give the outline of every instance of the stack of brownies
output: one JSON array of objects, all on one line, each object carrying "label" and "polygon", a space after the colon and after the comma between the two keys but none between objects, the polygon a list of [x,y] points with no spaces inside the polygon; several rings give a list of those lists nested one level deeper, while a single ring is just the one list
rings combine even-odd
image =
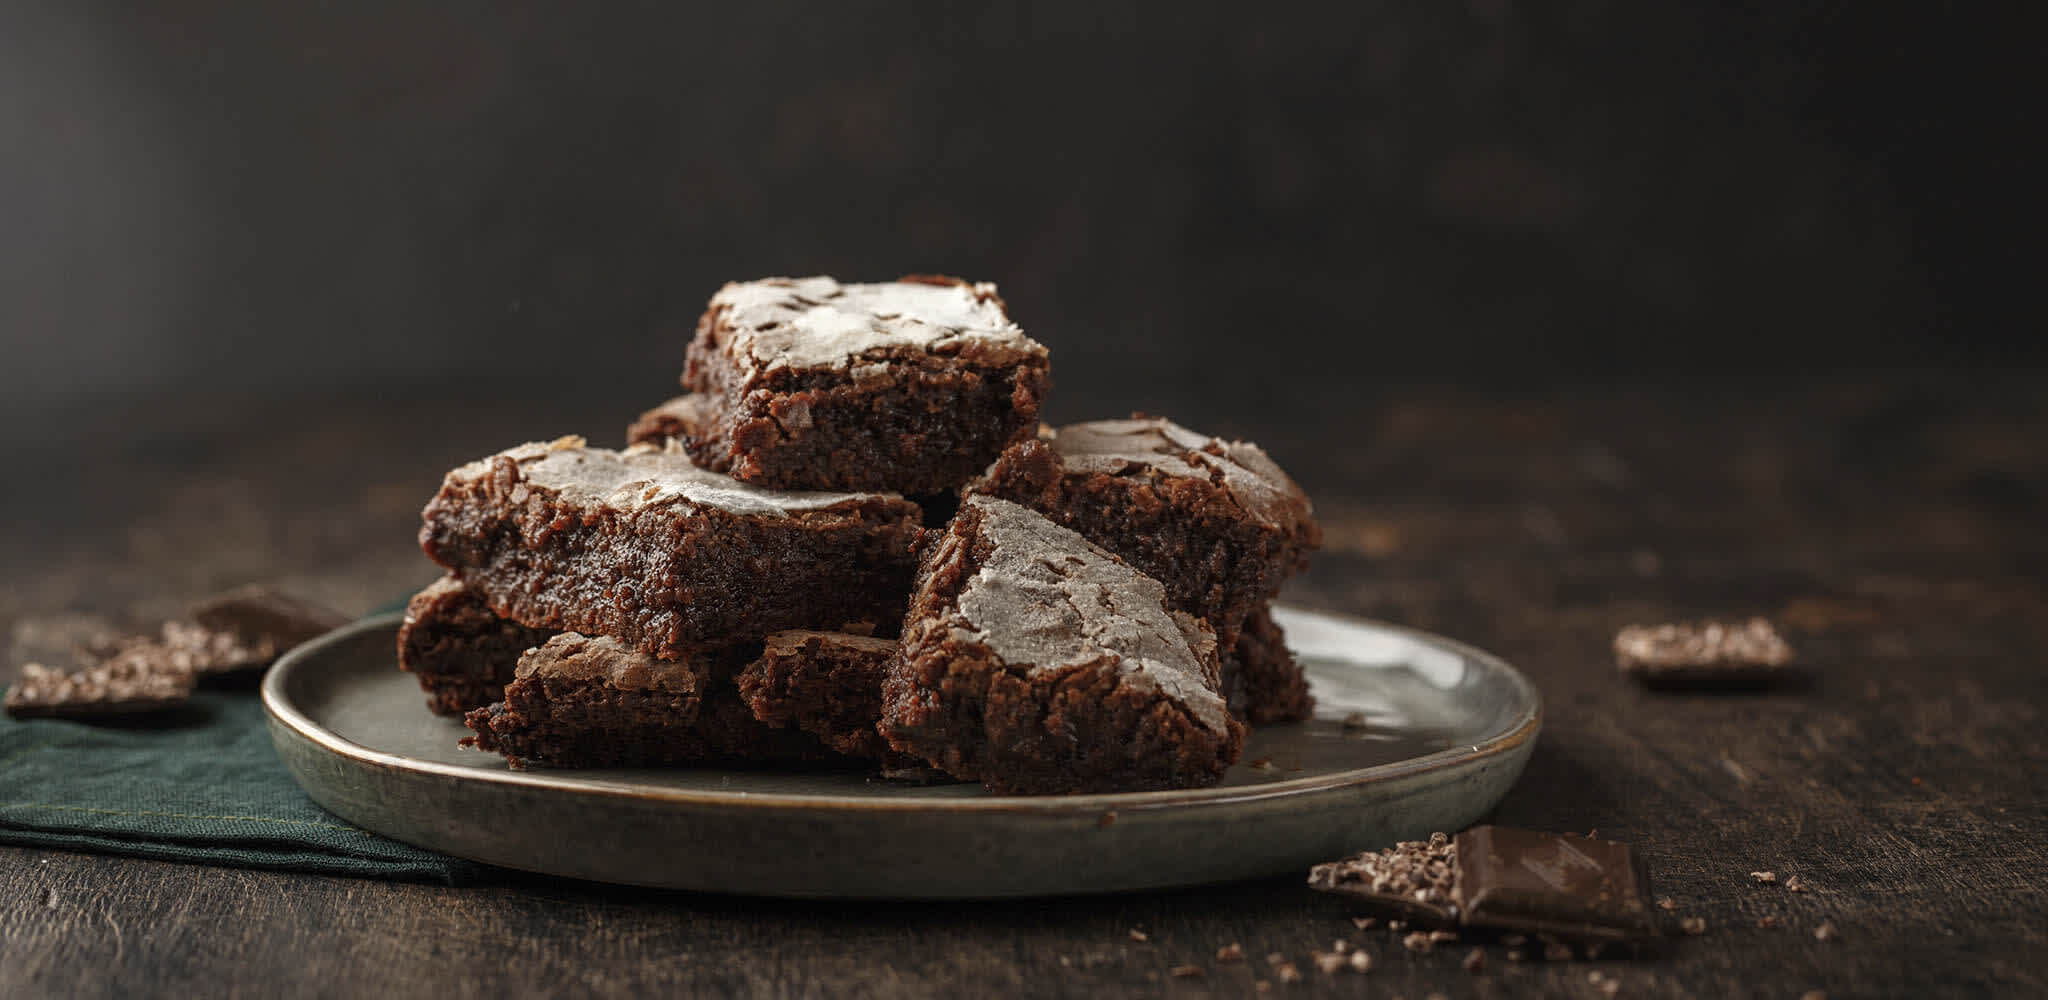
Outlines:
[{"label": "stack of brownies", "polygon": [[399,636],[400,666],[416,674],[435,713],[464,715],[472,745],[504,754],[515,766],[646,766],[688,763],[862,762],[883,772],[930,767],[1004,795],[1139,790],[1213,785],[1240,754],[1246,725],[1302,720],[1312,707],[1305,682],[1269,614],[1271,598],[1320,541],[1307,497],[1256,445],[1210,438],[1161,419],[1107,420],[1043,430],[1036,419],[1049,381],[1048,351],[1011,322],[992,285],[926,277],[857,285],[820,277],[729,284],[712,299],[688,352],[683,395],[640,417],[623,452],[591,447],[578,437],[521,445],[451,471],[423,514],[422,549],[449,573],[412,600]]}]

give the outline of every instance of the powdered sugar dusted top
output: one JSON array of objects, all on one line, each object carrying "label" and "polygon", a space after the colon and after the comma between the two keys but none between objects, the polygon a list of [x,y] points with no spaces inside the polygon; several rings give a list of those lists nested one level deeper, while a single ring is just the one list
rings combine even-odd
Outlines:
[{"label": "powdered sugar dusted top", "polygon": [[1147,465],[1167,475],[1215,481],[1249,513],[1269,523],[1287,526],[1310,518],[1313,510],[1304,492],[1254,443],[1210,438],[1161,418],[1081,422],[1057,429],[1050,442],[1068,470],[1119,475]]},{"label": "powdered sugar dusted top", "polygon": [[712,309],[724,308],[722,323],[729,331],[728,350],[764,369],[849,367],[873,350],[948,353],[985,364],[1000,365],[1045,356],[1045,348],[1025,335],[1005,314],[992,284],[934,284],[910,281],[844,285],[829,277],[775,278],[726,285],[710,300]]},{"label": "powdered sugar dusted top", "polygon": [[1155,690],[1184,707],[1198,721],[1216,730],[1227,730],[1227,709],[1205,660],[1214,660],[1214,641],[1193,618],[1168,612],[1163,587],[1079,535],[1020,505],[976,495],[964,502],[981,512],[981,531],[992,549],[958,596],[957,607],[965,625],[963,638],[982,643],[1009,664],[1044,672],[1117,654],[1123,682],[1137,688]]},{"label": "powdered sugar dusted top", "polygon": [[472,481],[488,478],[497,457],[516,461],[524,482],[555,493],[570,503],[599,504],[626,510],[685,502],[741,515],[781,517],[800,511],[818,510],[849,502],[876,498],[876,494],[776,490],[758,487],[695,466],[677,443],[635,445],[622,452],[588,447],[583,437],[569,436],[551,442],[520,445],[487,459],[467,464],[449,473],[449,481]]}]

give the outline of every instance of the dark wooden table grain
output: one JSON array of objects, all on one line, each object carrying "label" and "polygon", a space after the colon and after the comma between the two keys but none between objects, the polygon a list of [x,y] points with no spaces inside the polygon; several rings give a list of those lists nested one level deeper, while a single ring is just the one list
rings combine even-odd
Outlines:
[{"label": "dark wooden table grain", "polygon": [[[1525,777],[1497,811],[1497,822],[1625,839],[1647,854],[1657,890],[1709,928],[1637,959],[1521,965],[1495,945],[1477,974],[1461,967],[1465,946],[1413,955],[1384,933],[1354,930],[1343,902],[1306,891],[1299,877],[1142,895],[981,904],[803,903],[634,890],[521,876],[488,887],[458,889],[171,864],[50,851],[0,848],[0,996],[126,996],[739,994],[748,995],[1207,995],[1396,996],[1604,996],[1599,979],[1618,980],[1620,996],[2038,996],[2048,990],[2048,790],[2042,647],[2048,634],[2048,409],[2038,376],[1910,376],[1506,392],[1306,390],[1271,398],[1254,414],[1191,398],[1186,422],[1259,437],[1316,494],[1329,545],[1289,595],[1296,602],[1433,629],[1498,652],[1530,673],[1547,697],[1547,727]],[[411,543],[418,509],[446,467],[513,442],[578,430],[611,442],[635,406],[507,387],[497,392],[260,400],[164,398],[51,416],[46,441],[8,454],[0,624],[14,629],[75,612],[149,619],[177,612],[190,597],[249,580],[275,580],[358,613],[400,597],[435,575]],[[1817,678],[1809,689],[1738,695],[1647,693],[1615,675],[1607,642],[1629,622],[1759,613],[1784,625]],[[1308,955],[1343,938],[1375,955],[1369,975],[1318,973]],[[1755,884],[1753,870],[1800,876],[1810,893]],[[1269,952],[1301,967],[1301,983],[1278,982]],[[1249,960],[1221,964],[1216,949],[1236,942]]]}]

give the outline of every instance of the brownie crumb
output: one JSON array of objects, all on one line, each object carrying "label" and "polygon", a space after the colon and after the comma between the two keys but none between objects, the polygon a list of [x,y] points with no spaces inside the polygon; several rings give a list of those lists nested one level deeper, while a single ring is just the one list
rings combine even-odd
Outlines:
[{"label": "brownie crumb", "polygon": [[1253,984],[1254,990],[1259,993],[1266,993],[1271,991],[1272,986],[1269,981],[1261,979],[1262,980],[1255,980]]},{"label": "brownie crumb", "polygon": [[1668,912],[1675,912],[1679,907],[1675,900],[1668,896],[1659,898],[1657,905],[1662,909]]},{"label": "brownie crumb", "polygon": [[1440,944],[1456,942],[1459,936],[1455,932],[1446,930],[1438,930],[1429,933],[1429,938],[1432,944]]},{"label": "brownie crumb", "polygon": [[1288,984],[1296,983],[1301,980],[1302,975],[1298,967],[1291,962],[1285,962],[1275,967],[1275,975],[1280,982]]},{"label": "brownie crumb", "polygon": [[1350,920],[1356,928],[1362,930],[1369,930],[1374,928],[1378,923],[1378,918],[1372,917],[1354,917]]},{"label": "brownie crumb", "polygon": [[1434,950],[1435,942],[1431,934],[1424,932],[1418,931],[1406,935],[1402,940],[1404,947],[1413,952],[1426,954]]},{"label": "brownie crumb", "polygon": [[1104,812],[1097,818],[1097,828],[1106,828],[1115,824],[1117,820],[1117,814],[1114,810],[1109,810]]},{"label": "brownie crumb", "polygon": [[1141,929],[1133,928],[1128,931],[1128,936],[1132,941],[1142,943],[1149,941],[1149,935]]},{"label": "brownie crumb", "polygon": [[1815,939],[1823,942],[1832,941],[1839,937],[1839,933],[1832,921],[1823,921],[1813,932]]},{"label": "brownie crumb", "polygon": [[1276,967],[1287,962],[1287,958],[1283,953],[1277,952],[1267,953],[1265,957],[1266,963],[1270,966]]},{"label": "brownie crumb", "polygon": [[1778,917],[1770,915],[1767,915],[1757,918],[1757,926],[1761,929],[1773,929],[1779,926],[1780,922]]},{"label": "brownie crumb", "polygon": [[1465,971],[1476,974],[1484,970],[1485,962],[1485,954],[1482,948],[1472,948],[1460,964]]},{"label": "brownie crumb", "polygon": [[1348,940],[1341,938],[1333,939],[1332,946],[1332,950],[1338,954],[1347,954],[1352,950],[1352,946]]},{"label": "brownie crumb", "polygon": [[1681,919],[1680,928],[1685,934],[1697,936],[1705,934],[1707,930],[1707,923],[1703,917],[1692,916]]},{"label": "brownie crumb", "polygon": [[1373,965],[1373,960],[1370,954],[1362,949],[1350,953],[1347,960],[1350,967],[1354,972],[1362,974],[1369,972]]},{"label": "brownie crumb", "polygon": [[1771,871],[1754,871],[1750,873],[1750,877],[1760,884],[1775,884],[1779,881],[1776,873]]},{"label": "brownie crumb", "polygon": [[1788,876],[1784,884],[1787,891],[1795,893],[1803,893],[1808,891],[1808,887],[1798,875]]},{"label": "brownie crumb", "polygon": [[1321,972],[1326,975],[1333,975],[1341,971],[1346,967],[1347,961],[1344,954],[1332,952],[1314,951],[1311,956],[1314,963]]},{"label": "brownie crumb", "polygon": [[1215,956],[1216,961],[1227,963],[1242,962],[1244,958],[1244,953],[1240,944],[1234,942],[1228,945],[1218,948]]},{"label": "brownie crumb", "polygon": [[1511,948],[1507,951],[1506,955],[1509,960],[1515,962],[1523,962],[1528,961],[1529,957],[1527,953],[1520,949]]},{"label": "brownie crumb", "polygon": [[1199,966],[1188,964],[1173,966],[1169,974],[1175,978],[1202,978],[1206,976],[1206,971]]}]

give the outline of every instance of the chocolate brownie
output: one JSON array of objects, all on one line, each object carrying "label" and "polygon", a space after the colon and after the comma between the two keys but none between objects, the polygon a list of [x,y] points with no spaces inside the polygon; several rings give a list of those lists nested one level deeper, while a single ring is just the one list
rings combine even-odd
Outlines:
[{"label": "chocolate brownie", "polygon": [[611,639],[564,632],[521,655],[514,680],[504,689],[502,701],[466,714],[465,723],[474,733],[463,744],[503,754],[515,769],[534,764],[563,767],[637,767],[699,762],[767,762],[829,759],[832,755],[812,737],[793,729],[772,727],[757,721],[732,685],[732,674],[753,652],[746,646],[702,651],[678,660],[660,660]]},{"label": "chocolate brownie", "polygon": [[739,672],[736,686],[759,720],[775,726],[793,726],[820,739],[827,746],[846,755],[890,761],[895,757],[878,730],[883,678],[898,646],[894,640],[830,632],[795,630],[768,636],[762,655]]},{"label": "chocolate brownie", "polygon": [[702,434],[689,437],[691,453],[704,465],[750,482],[779,487],[932,493],[956,488],[987,466],[1007,445],[1031,435],[1049,378],[1048,351],[1010,321],[993,285],[914,275],[891,283],[842,284],[828,277],[778,278],[726,285],[713,297],[689,348],[683,386],[718,400],[718,414]]},{"label": "chocolate brownie", "polygon": [[917,506],[895,495],[780,491],[748,485],[697,467],[673,443],[664,449],[640,444],[621,452],[586,447],[581,437],[520,446],[449,472],[438,494],[423,511],[422,550],[484,598],[495,614],[531,626],[609,636],[656,656],[679,658],[694,650],[793,628],[832,628],[849,621],[899,621],[915,570],[914,547],[921,531]]},{"label": "chocolate brownie", "polygon": [[627,429],[628,444],[661,444],[670,439],[688,440],[704,437],[717,415],[717,399],[707,395],[692,393],[673,398],[640,415]]},{"label": "chocolate brownie", "polygon": [[1223,687],[1234,715],[1257,725],[1307,720],[1313,714],[1314,703],[1305,675],[1286,645],[1284,633],[1271,617],[1269,604],[1250,613],[1234,647],[1221,660]]},{"label": "chocolate brownie", "polygon": [[1085,538],[1022,506],[990,497],[969,497],[943,536],[928,550],[906,622],[900,655],[891,665],[883,693],[883,732],[896,748],[919,756],[946,772],[1005,794],[1129,791],[1213,785],[1241,752],[1244,727],[1230,716],[1219,686],[1216,644],[1207,626],[1185,613],[1169,610],[1161,586]]},{"label": "chocolate brownie", "polygon": [[1304,492],[1256,445],[1207,437],[1157,417],[1075,423],[1010,448],[968,489],[1030,506],[1120,556],[1164,585],[1174,607],[1209,621],[1226,650],[1235,645],[1246,616],[1272,599],[1286,577],[1302,567],[1322,536]]},{"label": "chocolate brownie", "polygon": [[409,600],[397,640],[399,668],[414,673],[427,697],[429,710],[442,715],[461,715],[501,699],[514,674],[522,652],[542,644],[557,633],[553,630],[532,628],[498,617],[479,595],[465,587],[451,573],[436,581]]}]

